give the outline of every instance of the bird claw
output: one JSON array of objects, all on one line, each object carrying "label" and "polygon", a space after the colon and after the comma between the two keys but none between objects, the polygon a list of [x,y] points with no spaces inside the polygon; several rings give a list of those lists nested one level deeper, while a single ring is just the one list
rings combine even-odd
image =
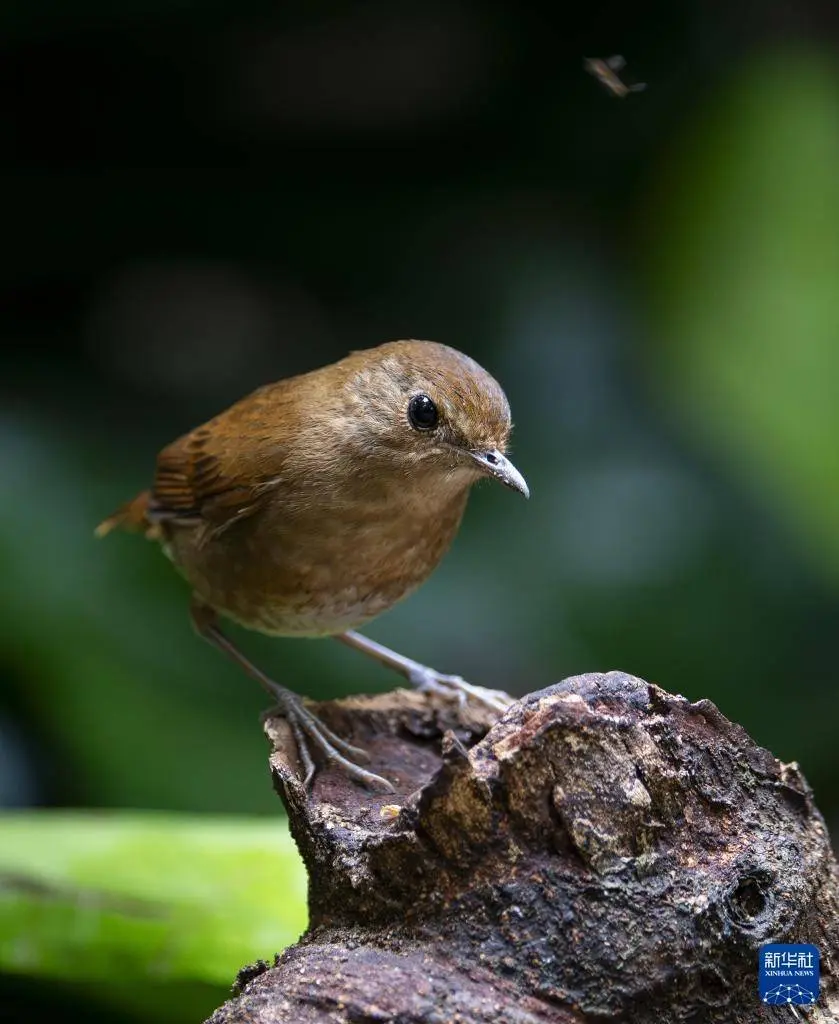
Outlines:
[{"label": "bird claw", "polygon": [[463,707],[467,699],[466,691],[450,680],[456,680],[463,682],[459,677],[442,677],[430,670],[412,671],[409,676],[410,683],[418,692],[435,694],[456,700],[459,707]]},{"label": "bird claw", "polygon": [[[386,792],[395,792],[393,785],[385,778],[363,768],[356,762],[361,761],[369,762],[370,758],[366,751],[347,742],[333,732],[315,715],[305,707],[297,695],[277,686],[278,704],[274,710],[287,720],[294,736],[304,771],[303,786],[308,790],[313,782],[317,769],[311,751],[311,745],[316,746],[327,759],[336,765],[351,778],[370,788],[379,788]],[[264,717],[271,716],[268,711]]]},{"label": "bird claw", "polygon": [[443,674],[423,666],[418,666],[409,671],[409,680],[413,686],[421,692],[434,693],[457,700],[459,707],[463,707],[470,697],[499,713],[503,711],[513,703],[513,699],[501,691],[492,690],[469,683],[460,676]]}]

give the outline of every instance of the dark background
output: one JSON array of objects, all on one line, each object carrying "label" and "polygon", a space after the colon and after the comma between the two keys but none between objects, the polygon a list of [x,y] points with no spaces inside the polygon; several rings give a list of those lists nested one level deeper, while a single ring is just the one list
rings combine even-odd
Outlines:
[{"label": "dark background", "polygon": [[[516,420],[513,456],[532,488],[529,504],[494,486],[477,489],[456,546],[430,583],[370,628],[370,635],[438,668],[521,694],[577,672],[622,668],[691,698],[709,697],[780,758],[799,760],[830,823],[839,821],[835,641],[839,596],[839,414],[835,411],[839,360],[839,16],[834,5],[813,3],[456,3],[72,2],[27,1],[0,9],[4,168],[0,301],[4,347],[0,385],[0,804],[276,813],[258,723],[262,692],[190,632],[186,587],[155,548],[132,536],[93,540],[95,523],[150,482],[156,450],[256,386],[395,337],[434,338],[469,352],[503,382]],[[244,648],[281,682],[317,697],[393,686],[397,680],[336,643],[240,636]],[[647,91],[617,100],[583,70],[584,56],[626,55],[626,81],[647,81]],[[223,756],[195,768],[208,746]]]}]

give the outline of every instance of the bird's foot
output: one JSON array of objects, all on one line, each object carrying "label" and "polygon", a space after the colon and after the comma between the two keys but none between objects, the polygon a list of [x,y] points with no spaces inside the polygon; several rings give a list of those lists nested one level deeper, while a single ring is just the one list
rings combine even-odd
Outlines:
[{"label": "bird's foot", "polygon": [[[275,710],[287,720],[294,736],[305,773],[303,784],[308,789],[316,773],[316,766],[309,746],[314,745],[324,756],[338,766],[351,778],[370,788],[378,788],[388,792],[395,792],[394,787],[388,780],[361,767],[357,762],[370,760],[366,751],[347,742],[333,732],[312,712],[308,710],[298,695],[273,683],[271,689],[278,702]],[[264,717],[271,715],[270,710]]]},{"label": "bird's foot", "polygon": [[506,693],[469,684],[459,676],[443,674],[410,659],[355,631],[351,630],[335,637],[340,641],[366,654],[382,664],[398,672],[408,679],[411,684],[420,691],[436,693],[450,698],[454,697],[462,706],[469,697],[497,712],[502,712],[514,702]]},{"label": "bird's foot", "polygon": [[428,667],[416,664],[408,670],[408,678],[412,686],[422,692],[436,693],[450,698],[454,697],[461,705],[471,698],[498,712],[502,712],[514,702],[510,696],[502,691],[493,690],[471,684],[459,676],[442,674]]}]

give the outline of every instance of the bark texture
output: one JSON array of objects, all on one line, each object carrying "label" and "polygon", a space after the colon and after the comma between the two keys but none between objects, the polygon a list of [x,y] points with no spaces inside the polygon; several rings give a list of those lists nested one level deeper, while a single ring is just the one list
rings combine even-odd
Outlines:
[{"label": "bark texture", "polygon": [[[575,1024],[632,1020],[633,1024],[732,1024],[807,1019],[816,1024],[839,1022],[839,872],[823,821],[798,766],[779,762],[708,701],[690,702],[621,672],[574,677],[518,701],[493,725],[493,714],[409,691],[321,704],[317,710],[333,729],[371,752],[371,769],[393,780],[397,794],[372,794],[326,765],[308,795],[298,779],[294,745],[283,719],[267,720],[273,776],[310,875],[311,926],[299,943],[268,964],[256,964],[240,973],[236,995],[210,1018],[212,1024],[486,1024]],[[815,1010],[761,1006],[757,994],[757,949],[767,942],[809,942],[821,949],[823,993]]]}]

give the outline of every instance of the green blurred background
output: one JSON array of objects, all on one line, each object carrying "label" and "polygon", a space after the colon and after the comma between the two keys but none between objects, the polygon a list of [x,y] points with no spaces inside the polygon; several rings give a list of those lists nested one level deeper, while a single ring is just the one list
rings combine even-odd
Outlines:
[{"label": "green blurred background", "polygon": [[[477,489],[457,544],[430,583],[367,631],[407,654],[478,683],[525,693],[577,672],[622,668],[691,698],[709,697],[780,758],[799,760],[833,829],[839,826],[839,693],[834,674],[839,568],[839,10],[826,2],[800,2],[527,4],[494,2],[352,3],[30,0],[0,8],[0,63],[5,81],[4,242],[0,266],[4,353],[0,375],[0,806],[130,809],[266,818],[285,842],[259,728],[262,692],[190,631],[186,587],[154,547],[128,535],[94,541],[94,524],[150,481],[157,449],[262,383],[333,361],[351,350],[399,337],[435,338],[471,353],[503,382],[516,420],[513,456],[532,488],[529,504],[493,486]],[[240,636],[247,651],[280,681],[317,698],[391,687],[397,680],[338,643]],[[30,1021],[69,1003],[92,1015],[102,995],[53,989],[26,972],[7,975],[7,1005],[24,1005]],[[647,81],[647,91],[616,100],[583,71],[583,57],[625,54],[627,81]],[[167,1019],[200,1019],[224,994],[212,988]],[[131,1009],[117,998],[102,1019],[121,1020]]]}]

